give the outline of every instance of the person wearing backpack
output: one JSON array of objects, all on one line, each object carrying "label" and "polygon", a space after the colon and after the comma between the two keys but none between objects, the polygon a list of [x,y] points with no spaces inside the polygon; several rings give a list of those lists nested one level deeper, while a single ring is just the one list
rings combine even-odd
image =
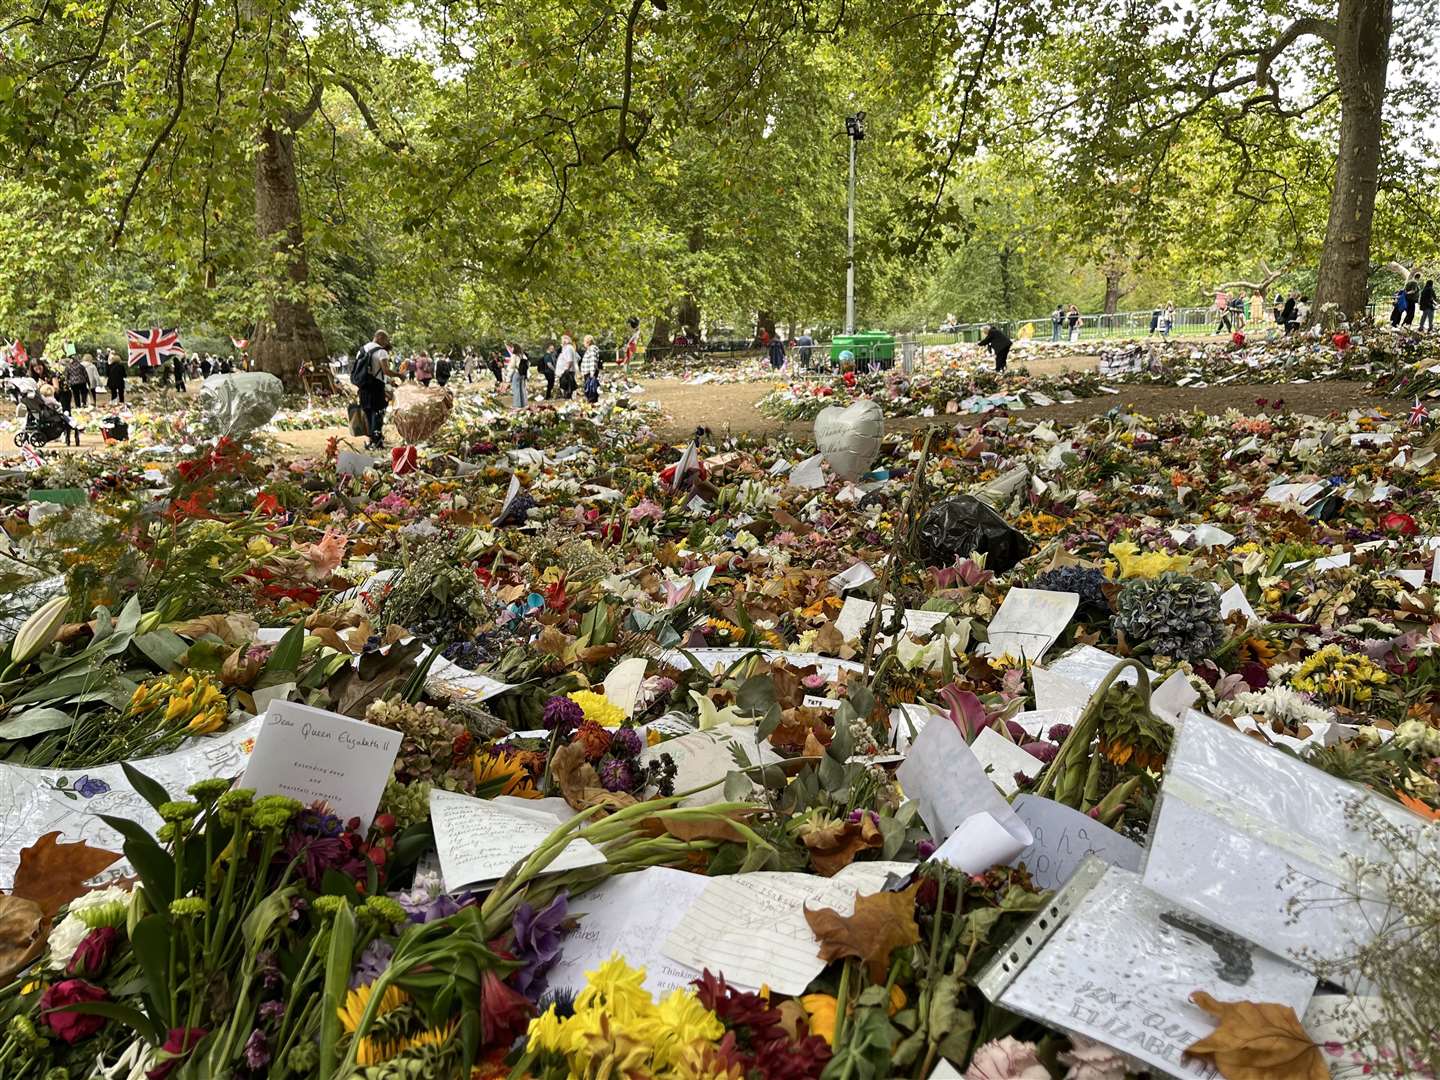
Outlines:
[{"label": "person wearing backpack", "polygon": [[368,438],[367,447],[374,449],[384,449],[383,422],[387,404],[385,378],[398,378],[398,374],[389,365],[389,338],[385,330],[376,331],[373,340],[360,348],[351,362],[350,378],[353,385],[357,387],[360,407],[365,416]]}]

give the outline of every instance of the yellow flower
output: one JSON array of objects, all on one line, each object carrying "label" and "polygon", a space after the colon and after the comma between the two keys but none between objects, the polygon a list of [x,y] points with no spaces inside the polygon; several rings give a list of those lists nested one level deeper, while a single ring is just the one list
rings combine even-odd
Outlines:
[{"label": "yellow flower", "polygon": [[646,745],[652,747],[658,745],[662,740],[662,735],[658,730],[651,728],[646,728]]},{"label": "yellow flower", "polygon": [[359,1041],[356,1058],[357,1066],[366,1067],[381,1064],[409,1050],[429,1045],[441,1045],[451,1038],[458,1023],[458,1018],[445,1027],[428,1029],[414,1036],[405,1036],[388,1040],[367,1036]]},{"label": "yellow flower", "polygon": [[587,987],[576,996],[575,1005],[577,1013],[599,1003],[622,1021],[639,1015],[653,1008],[653,1000],[643,984],[646,970],[630,968],[620,953],[615,952],[594,971],[587,973]]},{"label": "yellow flower", "polygon": [[827,1043],[833,1046],[838,1004],[834,996],[826,994],[806,994],[799,999],[807,1015],[810,1033],[824,1038]]},{"label": "yellow flower", "polygon": [[264,537],[251,537],[246,546],[246,553],[253,558],[262,558],[274,551],[274,546]]},{"label": "yellow flower", "polygon": [[226,718],[226,711],[222,707],[197,713],[188,723],[187,729],[190,733],[198,735],[210,734],[222,727]]},{"label": "yellow flower", "polygon": [[1168,571],[1184,572],[1191,564],[1191,556],[1173,556],[1158,552],[1140,554],[1137,546],[1130,541],[1112,543],[1107,550],[1117,560],[1120,579],[1136,577],[1153,578]]},{"label": "yellow flower", "polygon": [[167,722],[175,720],[190,712],[193,704],[191,697],[177,694],[170,699],[169,705],[164,715],[164,720]]},{"label": "yellow flower", "polygon": [[658,1008],[659,1020],[670,1028],[674,1038],[683,1043],[698,1041],[714,1041],[722,1038],[725,1032],[724,1025],[713,1012],[705,1008],[693,992],[677,989],[668,994],[660,1003]]},{"label": "yellow flower", "polygon": [[582,708],[585,720],[607,727],[618,727],[625,719],[624,713],[619,707],[608,701],[605,695],[588,690],[581,690],[570,693],[568,697]]},{"label": "yellow flower", "polygon": [[473,761],[474,778],[477,785],[486,784],[503,778],[505,782],[499,794],[526,798],[540,798],[540,794],[517,756],[500,753],[479,752],[475,755]]},{"label": "yellow flower", "polygon": [[[344,1005],[338,1008],[337,1012],[342,1025],[347,1033],[353,1034],[358,1028],[364,1012],[373,993],[374,983],[367,983],[348,991]],[[398,1008],[409,1000],[408,994],[397,986],[393,984],[386,989],[376,1016],[382,1016]]]}]

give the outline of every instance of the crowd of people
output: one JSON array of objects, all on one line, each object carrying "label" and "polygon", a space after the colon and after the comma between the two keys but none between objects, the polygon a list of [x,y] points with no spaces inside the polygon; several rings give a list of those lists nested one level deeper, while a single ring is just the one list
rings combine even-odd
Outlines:
[{"label": "crowd of people", "polygon": [[[489,374],[498,390],[509,392],[511,407],[517,410],[530,406],[531,358],[524,345],[513,339],[504,341],[498,349],[485,351],[467,348],[457,353],[440,349],[421,350],[399,357],[392,354],[391,341],[386,331],[380,331],[348,361],[351,384],[356,388],[368,446],[373,449],[385,448],[383,433],[385,413],[393,396],[393,386],[407,382],[444,388],[460,374],[469,385]],[[557,341],[547,342],[541,355],[535,360],[534,370],[544,381],[544,400],[573,400],[577,390],[591,406],[599,401],[603,365],[600,348],[592,334],[583,335],[578,345],[567,333]]]},{"label": "crowd of people", "polygon": [[1426,279],[1422,286],[1419,273],[1412,273],[1396,295],[1390,316],[1391,326],[1412,325],[1419,311],[1419,328],[1422,332],[1433,331],[1437,296],[1433,279]]}]

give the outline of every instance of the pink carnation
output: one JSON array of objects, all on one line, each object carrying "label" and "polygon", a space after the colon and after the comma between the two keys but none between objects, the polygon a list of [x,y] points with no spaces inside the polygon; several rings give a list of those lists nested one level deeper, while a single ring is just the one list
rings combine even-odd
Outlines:
[{"label": "pink carnation", "polygon": [[966,1080],[1049,1080],[1048,1070],[1039,1062],[1035,1044],[1021,1042],[1010,1036],[984,1044],[976,1051],[965,1074]]}]

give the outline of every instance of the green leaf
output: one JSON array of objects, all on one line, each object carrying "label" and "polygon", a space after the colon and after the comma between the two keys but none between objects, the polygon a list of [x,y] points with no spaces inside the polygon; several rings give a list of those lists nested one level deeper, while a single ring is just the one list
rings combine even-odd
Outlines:
[{"label": "green leaf", "polygon": [[777,702],[773,678],[757,675],[746,679],[736,692],[736,704],[747,716],[765,716]]},{"label": "green leaf", "polygon": [[136,636],[132,643],[138,649],[162,671],[167,672],[173,671],[180,659],[190,649],[190,644],[172,631],[164,628]]},{"label": "green leaf", "polygon": [[[356,926],[353,910],[347,903],[336,914],[332,924],[330,945],[325,966],[324,997],[321,1008],[320,1048],[321,1052],[319,1075],[330,1076],[335,1069],[338,1043],[341,1035],[339,1012],[347,994],[353,963],[353,950]],[[355,1037],[360,1039],[366,1032],[356,1032]]]},{"label": "green leaf", "polygon": [[153,1046],[162,1044],[163,1038],[157,1026],[138,1009],[113,1002],[80,1002],[49,1011],[97,1015],[118,1021],[133,1029]]},{"label": "green leaf", "polygon": [[75,719],[67,712],[53,707],[40,707],[12,716],[0,724],[0,740],[15,740],[46,732],[61,730],[69,727]]},{"label": "green leaf", "polygon": [[168,1030],[171,1024],[167,975],[171,929],[167,916],[155,914],[140,920],[130,935],[132,950],[139,964],[145,979],[152,1013],[158,1021],[159,1028]]},{"label": "green leaf", "polygon": [[242,923],[242,934],[248,948],[253,951],[262,947],[275,923],[289,915],[293,897],[298,894],[298,888],[292,886],[266,896],[250,913]]},{"label": "green leaf", "polygon": [[122,769],[131,786],[158,812],[161,806],[171,800],[169,795],[161,785],[127,762],[122,762]]},{"label": "green leaf", "polygon": [[287,630],[270,654],[263,669],[263,673],[270,674],[289,673],[297,670],[302,656],[305,629],[302,623],[297,623]]}]

